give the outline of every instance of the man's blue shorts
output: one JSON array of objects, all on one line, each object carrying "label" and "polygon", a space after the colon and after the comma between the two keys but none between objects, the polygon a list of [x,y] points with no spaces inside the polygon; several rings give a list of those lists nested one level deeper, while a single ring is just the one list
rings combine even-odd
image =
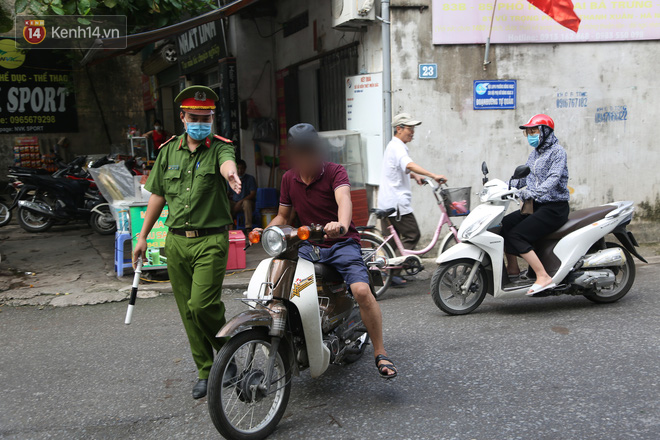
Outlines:
[{"label": "man's blue shorts", "polygon": [[320,259],[316,259],[316,253],[313,246],[308,243],[304,243],[299,250],[299,255],[306,260],[329,265],[339,272],[345,281],[349,286],[355,283],[362,282],[369,284],[369,276],[367,267],[362,258],[360,245],[353,239],[348,239],[337,243],[329,248],[323,248],[317,247]]}]

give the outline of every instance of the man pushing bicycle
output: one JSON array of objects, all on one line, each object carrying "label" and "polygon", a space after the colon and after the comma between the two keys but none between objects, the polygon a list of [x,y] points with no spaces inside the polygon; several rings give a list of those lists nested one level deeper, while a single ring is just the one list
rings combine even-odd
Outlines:
[{"label": "man pushing bicycle", "polygon": [[[411,179],[414,179],[420,186],[424,184],[424,176],[431,178],[440,184],[448,182],[445,176],[428,171],[413,161],[409,154],[408,144],[413,140],[416,126],[421,125],[422,121],[414,120],[409,113],[400,113],[393,118],[392,123],[394,130],[394,136],[385,149],[382,164],[381,180],[378,197],[378,209],[384,210],[395,208],[397,209],[388,219],[401,238],[404,248],[409,249],[414,249],[420,239],[421,235],[411,204],[412,195],[411,190]],[[392,278],[395,285],[400,285],[406,282],[398,275]]]}]

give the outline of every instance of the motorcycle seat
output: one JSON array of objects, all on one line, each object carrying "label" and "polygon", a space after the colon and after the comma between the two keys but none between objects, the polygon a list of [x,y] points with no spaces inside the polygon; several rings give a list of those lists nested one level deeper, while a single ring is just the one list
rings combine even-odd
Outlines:
[{"label": "motorcycle seat", "polygon": [[322,280],[322,282],[330,284],[336,284],[343,283],[344,280],[340,273],[331,266],[326,264],[318,263],[314,263],[315,274],[316,278]]},{"label": "motorcycle seat", "polygon": [[370,209],[371,213],[375,214],[378,219],[383,219],[390,216],[391,215],[396,211],[396,208],[389,208],[384,210],[380,209]]},{"label": "motorcycle seat", "polygon": [[545,239],[554,240],[558,240],[579,229],[604,218],[609,213],[615,209],[616,207],[612,205],[601,205],[603,206],[593,207],[575,211],[569,214],[568,220],[561,228],[545,237]]}]

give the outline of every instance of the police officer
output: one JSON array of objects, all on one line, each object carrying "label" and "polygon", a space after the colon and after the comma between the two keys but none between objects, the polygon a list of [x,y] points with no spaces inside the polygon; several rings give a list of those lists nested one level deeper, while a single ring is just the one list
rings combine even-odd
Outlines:
[{"label": "police officer", "polygon": [[207,382],[214,357],[214,349],[219,350],[224,342],[214,337],[225,322],[225,308],[221,298],[221,290],[226,268],[228,248],[228,230],[232,220],[226,188],[227,183],[235,193],[240,193],[241,185],[235,161],[234,147],[229,140],[212,134],[213,114],[218,96],[209,87],[192,86],[183,90],[174,100],[180,104],[180,114],[186,133],[171,138],[161,145],[158,156],[145,186],[151,193],[143,225],[134,252],[134,260],[141,256],[144,260],[147,244],[146,239],[166,203],[169,210],[166,224],[169,228],[164,249],[168,259],[168,271],[177,304],[189,341],[193,357],[198,370],[198,381],[193,389],[193,399],[203,398],[207,392]]}]

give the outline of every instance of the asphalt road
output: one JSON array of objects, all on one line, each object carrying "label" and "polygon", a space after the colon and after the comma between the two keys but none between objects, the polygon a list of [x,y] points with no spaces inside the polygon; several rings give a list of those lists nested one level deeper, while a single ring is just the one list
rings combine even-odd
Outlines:
[{"label": "asphalt road", "polygon": [[[660,299],[657,282],[660,278],[660,265],[638,265],[638,280],[626,299],[610,306],[596,305],[584,299],[565,297],[501,301],[490,298],[470,316],[447,317],[433,305],[426,282],[417,282],[405,289],[393,290],[380,303],[384,311],[386,344],[399,369],[399,378],[389,382],[379,379],[370,355],[351,367],[332,366],[322,378],[313,381],[306,372],[295,380],[287,412],[272,439],[650,439],[660,439]],[[0,321],[0,439],[207,439],[220,438],[209,419],[205,399],[195,402],[190,395],[196,373],[172,295],[137,302],[133,325],[123,325],[126,302],[67,308],[1,307]],[[230,316],[244,307],[236,301],[227,300]]]}]

